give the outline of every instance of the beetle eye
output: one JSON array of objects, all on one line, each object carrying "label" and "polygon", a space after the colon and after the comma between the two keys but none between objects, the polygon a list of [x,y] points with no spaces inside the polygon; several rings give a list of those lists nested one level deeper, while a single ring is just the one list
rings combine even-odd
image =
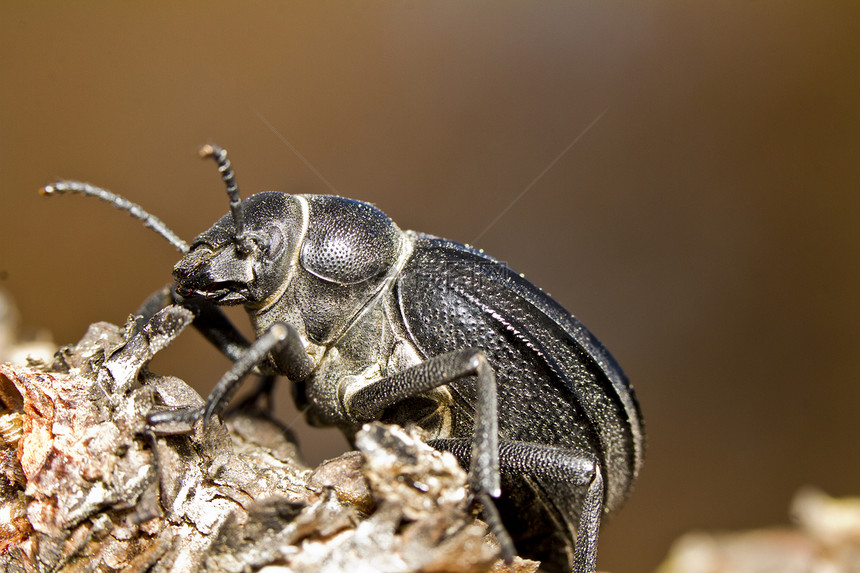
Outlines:
[{"label": "beetle eye", "polygon": [[275,227],[272,227],[269,234],[266,249],[268,258],[273,259],[279,254],[283,246],[283,236],[279,228]]},{"label": "beetle eye", "polygon": [[196,251],[199,256],[204,257],[208,257],[212,255],[214,251],[212,247],[206,243],[202,243],[194,246],[192,250]]}]

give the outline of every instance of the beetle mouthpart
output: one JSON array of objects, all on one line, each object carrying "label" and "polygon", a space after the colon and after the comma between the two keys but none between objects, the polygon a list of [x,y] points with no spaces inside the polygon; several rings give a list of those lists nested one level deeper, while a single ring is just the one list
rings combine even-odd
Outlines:
[{"label": "beetle mouthpart", "polygon": [[181,283],[176,285],[176,292],[181,296],[187,298],[202,298],[210,302],[221,304],[239,304],[248,301],[248,290],[246,285],[237,282],[227,281],[229,282],[212,283],[205,286],[196,288],[186,286]]},{"label": "beetle mouthpart", "polygon": [[211,282],[206,275],[207,264],[215,257],[214,253],[210,249],[196,248],[190,252],[174,265],[172,273],[175,280],[179,283],[200,282],[204,281]]}]

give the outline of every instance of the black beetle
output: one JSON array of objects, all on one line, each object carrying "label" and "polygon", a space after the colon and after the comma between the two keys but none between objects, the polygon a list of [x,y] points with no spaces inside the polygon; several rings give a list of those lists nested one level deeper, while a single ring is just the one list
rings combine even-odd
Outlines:
[{"label": "black beetle", "polygon": [[[152,296],[138,312],[146,318],[173,301],[193,309],[197,328],[236,363],[211,393],[204,411],[162,411],[149,415],[152,426],[203,417],[205,421],[222,410],[244,376],[252,371],[284,375],[293,382],[294,397],[312,425],[337,426],[351,439],[364,422],[375,420],[420,426],[430,434],[430,446],[453,453],[469,473],[472,492],[510,560],[516,544],[523,555],[541,560],[545,569],[594,572],[600,517],[625,501],[642,464],[644,444],[642,420],[634,391],[618,364],[593,334],[552,298],[504,264],[471,247],[428,235],[399,229],[386,215],[370,204],[334,196],[264,192],[241,202],[232,169],[223,148],[205,145],[200,154],[215,158],[229,193],[231,212],[187,246],[156,218],[121,197],[87,184],[65,181],[46,187],[43,192],[82,192],[111,202],[155,229],[186,254],[174,268],[175,285]],[[259,338],[249,345],[216,306],[244,304]]]}]

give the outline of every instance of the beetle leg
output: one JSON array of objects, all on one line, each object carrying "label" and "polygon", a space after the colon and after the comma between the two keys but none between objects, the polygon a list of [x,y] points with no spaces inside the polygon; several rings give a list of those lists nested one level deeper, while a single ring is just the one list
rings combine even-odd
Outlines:
[{"label": "beetle leg", "polygon": [[[172,286],[168,286],[152,294],[135,313],[139,318],[135,326],[135,331],[141,330],[151,317],[171,304],[179,304],[192,311],[194,315],[192,325],[217,349],[226,357],[234,362],[252,346],[217,306],[202,300],[192,299],[184,299],[176,294]],[[275,375],[265,374],[261,378],[256,389],[239,407],[249,402],[258,400],[261,396],[265,396],[267,410],[272,411],[271,395],[274,385]],[[188,419],[194,418],[192,414],[187,414]]]},{"label": "beetle leg", "polygon": [[599,464],[594,464],[594,474],[583,501],[575,549],[575,560],[574,573],[590,573],[596,571],[597,548],[600,523],[602,512],[604,489],[602,474]]},{"label": "beetle leg", "polygon": [[476,376],[478,388],[474,419],[474,429],[468,464],[471,491],[484,507],[488,523],[499,539],[506,560],[510,561],[514,554],[513,545],[490,498],[500,496],[497,393],[495,375],[482,350],[472,348],[436,356],[393,375],[370,383],[346,398],[344,406],[348,414],[360,422],[378,419],[385,409],[405,399],[418,395],[467,376]]},{"label": "beetle leg", "polygon": [[168,285],[149,296],[141,305],[135,313],[139,319],[137,324],[141,327],[145,324],[162,309],[176,302],[173,295],[171,287]]},{"label": "beetle leg", "polygon": [[[278,362],[293,359],[300,366],[291,366],[297,373],[301,367],[307,369],[312,362],[306,352],[296,329],[288,324],[278,322],[270,326],[236,361],[233,366],[219,381],[208,397],[203,414],[204,426],[207,425],[212,415],[221,413],[237,390],[244,377],[264,361],[269,353],[273,354]],[[291,378],[294,373],[285,372]]]},{"label": "beetle leg", "polygon": [[[553,483],[559,485],[588,486],[582,502],[575,546],[573,573],[594,573],[596,566],[597,546],[600,523],[603,508],[604,486],[601,468],[593,455],[559,447],[501,439],[499,449],[499,468],[502,476],[529,477],[544,483]],[[428,441],[436,449],[452,452],[464,466],[469,464],[471,452],[468,439],[437,439]]]},{"label": "beetle leg", "polygon": [[203,407],[188,407],[176,409],[162,409],[151,411],[147,416],[147,433],[154,435],[161,435],[184,434],[190,433],[195,423],[203,414]]},{"label": "beetle leg", "polygon": [[233,362],[237,361],[242,354],[248,350],[251,344],[236,328],[223,312],[216,306],[203,300],[185,299],[177,302],[192,311],[195,316],[192,325],[217,349],[225,356]]},{"label": "beetle leg", "polygon": [[359,389],[346,399],[344,405],[349,415],[360,423],[378,419],[385,409],[407,398],[413,397],[467,376],[478,376],[478,397],[476,406],[472,453],[473,462],[470,466],[470,481],[474,491],[497,497],[500,493],[498,469],[498,424],[496,383],[494,374],[482,350],[476,349],[467,349],[433,357],[410,368],[373,382]]},{"label": "beetle leg", "polygon": [[[208,397],[204,407],[179,410],[154,412],[148,416],[148,424],[157,429],[159,425],[169,425],[174,423],[185,424],[192,423],[202,416],[205,427],[213,415],[221,413],[237,390],[245,376],[266,359],[267,354],[272,353],[276,356],[298,356],[300,352],[304,352],[302,343],[295,328],[283,323],[275,323],[241,354],[230,369],[219,381]],[[309,361],[310,357],[305,354],[305,358]]]}]

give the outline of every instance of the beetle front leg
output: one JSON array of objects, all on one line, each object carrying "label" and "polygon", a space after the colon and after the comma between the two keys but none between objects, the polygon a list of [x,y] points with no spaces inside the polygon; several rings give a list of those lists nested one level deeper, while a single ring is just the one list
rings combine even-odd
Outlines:
[{"label": "beetle front leg", "polygon": [[[173,286],[169,285],[148,297],[135,313],[138,318],[135,328],[136,333],[148,322],[150,318],[169,305],[176,304],[188,309],[194,314],[192,325],[218,350],[232,362],[236,362],[242,354],[250,348],[251,344],[236,328],[221,310],[216,305],[201,299],[186,299],[176,294]],[[267,399],[267,410],[272,410],[271,395],[276,376],[272,374],[263,374],[256,389],[242,404],[257,401],[261,395]]]},{"label": "beetle front leg", "polygon": [[149,415],[148,424],[158,433],[159,426],[166,427],[174,424],[189,425],[202,417],[205,427],[213,415],[220,414],[239,387],[244,377],[262,363],[271,352],[276,358],[276,362],[280,363],[289,360],[295,360],[296,364],[291,367],[293,375],[308,374],[313,364],[311,358],[305,352],[300,338],[295,328],[284,323],[275,323],[241,354],[230,369],[219,381],[208,397],[205,406],[196,408],[155,412]]},{"label": "beetle front leg", "polygon": [[347,413],[359,422],[377,420],[385,409],[403,400],[429,391],[467,376],[477,376],[477,399],[474,418],[474,429],[469,458],[469,481],[472,492],[484,507],[488,523],[500,542],[506,560],[510,561],[515,553],[513,544],[490,497],[498,497],[500,493],[497,393],[495,376],[483,350],[471,348],[432,357],[419,364],[390,376],[370,383],[346,398],[344,405]]}]

